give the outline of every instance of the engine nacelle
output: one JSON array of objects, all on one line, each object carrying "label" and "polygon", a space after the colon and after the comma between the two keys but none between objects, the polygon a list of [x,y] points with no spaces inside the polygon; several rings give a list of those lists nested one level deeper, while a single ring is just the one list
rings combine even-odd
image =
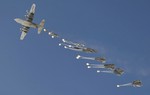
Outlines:
[{"label": "engine nacelle", "polygon": [[25,14],[25,18],[28,18],[30,16],[26,15]]}]

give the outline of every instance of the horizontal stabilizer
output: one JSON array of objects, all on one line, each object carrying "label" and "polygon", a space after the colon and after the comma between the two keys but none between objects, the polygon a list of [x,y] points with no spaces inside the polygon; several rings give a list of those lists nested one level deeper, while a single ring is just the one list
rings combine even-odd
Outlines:
[{"label": "horizontal stabilizer", "polygon": [[44,19],[43,19],[39,25],[38,28],[38,33],[39,35],[44,27],[45,21]]}]

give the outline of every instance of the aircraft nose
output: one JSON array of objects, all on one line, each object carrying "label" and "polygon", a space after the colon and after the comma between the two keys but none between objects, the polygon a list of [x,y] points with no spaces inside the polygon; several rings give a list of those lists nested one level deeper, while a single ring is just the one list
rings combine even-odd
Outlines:
[{"label": "aircraft nose", "polygon": [[21,19],[17,18],[15,19],[14,19],[17,23],[21,23]]},{"label": "aircraft nose", "polygon": [[18,22],[18,19],[17,18],[13,19],[17,22]]}]

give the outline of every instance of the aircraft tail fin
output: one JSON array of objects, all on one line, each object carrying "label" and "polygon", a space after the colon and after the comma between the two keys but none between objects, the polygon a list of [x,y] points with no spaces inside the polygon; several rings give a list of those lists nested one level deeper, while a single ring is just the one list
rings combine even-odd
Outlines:
[{"label": "aircraft tail fin", "polygon": [[44,19],[43,19],[39,25],[38,28],[38,33],[39,35],[44,27],[45,21]]}]

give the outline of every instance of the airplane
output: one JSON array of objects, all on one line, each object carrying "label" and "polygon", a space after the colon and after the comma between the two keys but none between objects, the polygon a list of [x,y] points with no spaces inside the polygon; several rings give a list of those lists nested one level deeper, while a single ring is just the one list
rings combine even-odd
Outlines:
[{"label": "airplane", "polygon": [[118,85],[117,86],[117,87],[126,86],[141,87],[142,86],[142,82],[139,80],[135,80],[131,83],[129,83]]},{"label": "airplane", "polygon": [[28,15],[25,15],[26,20],[25,20],[18,18],[13,19],[18,23],[22,25],[24,27],[20,28],[20,29],[22,33],[20,37],[20,40],[23,40],[28,32],[28,31],[30,27],[33,28],[37,28],[38,29],[38,33],[39,35],[44,27],[45,21],[44,19],[43,19],[40,24],[36,24],[32,22],[34,17],[35,11],[35,9],[36,5],[34,4],[33,3],[29,12],[27,11],[26,10],[27,14]]}]

